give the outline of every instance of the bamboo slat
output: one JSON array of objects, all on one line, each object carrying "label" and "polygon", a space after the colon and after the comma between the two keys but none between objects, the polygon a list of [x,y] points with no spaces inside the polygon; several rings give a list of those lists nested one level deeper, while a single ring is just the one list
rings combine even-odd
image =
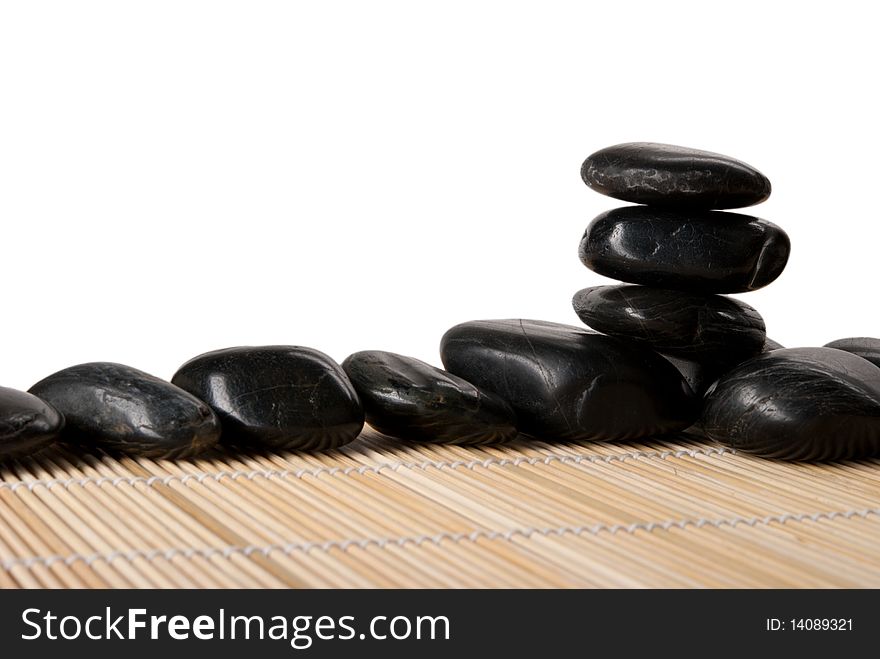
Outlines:
[{"label": "bamboo slat", "polygon": [[100,454],[80,456],[58,447],[36,457],[0,466],[0,588],[237,587],[880,587],[880,461],[822,466],[760,460],[684,436],[667,442],[552,444],[522,440],[512,445],[476,448],[404,445],[367,430],[357,442],[330,454],[215,455],[190,462],[121,458]]}]

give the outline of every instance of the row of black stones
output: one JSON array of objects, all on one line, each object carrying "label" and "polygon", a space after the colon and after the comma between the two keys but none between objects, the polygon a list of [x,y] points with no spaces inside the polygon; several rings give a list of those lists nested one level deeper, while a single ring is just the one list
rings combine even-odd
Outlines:
[{"label": "row of black stones", "polygon": [[447,331],[440,345],[445,371],[410,357],[379,351],[356,352],[339,365],[322,352],[298,346],[237,347],[203,354],[184,364],[169,382],[124,365],[102,362],[73,366],[46,377],[26,392],[0,388],[0,459],[30,455],[58,440],[74,445],[152,457],[179,458],[195,456],[219,444],[241,450],[328,450],[356,439],[366,421],[382,433],[404,441],[473,444],[507,441],[522,433],[546,440],[614,440],[653,437],[692,428],[738,448],[778,458],[818,460],[880,455],[880,339],[843,339],[823,348],[787,350],[766,337],[763,319],[752,307],[720,294],[753,290],[774,281],[786,265],[790,241],[779,227],[758,218],[717,211],[761,202],[770,194],[770,182],[753,167],[717,154],[656,144],[625,144],[599,151],[586,160],[581,174],[590,188],[639,205],[605,212],[590,224],[581,243],[581,259],[594,271],[635,284],[587,288],[574,296],[575,311],[598,333],[555,323],[526,320],[469,321]]},{"label": "row of black stones", "polygon": [[126,365],[107,362],[83,363],[52,374],[31,387],[28,393],[0,387],[0,459],[32,455],[59,440],[74,446],[155,458],[191,458],[219,445],[236,450],[329,450],[347,444],[359,435],[366,421],[382,433],[408,441],[471,444],[508,441],[518,435],[514,411],[502,398],[479,389],[459,377],[413,358],[382,351],[357,352],[340,365],[318,350],[296,346],[232,347],[199,355],[181,366],[169,382]]}]

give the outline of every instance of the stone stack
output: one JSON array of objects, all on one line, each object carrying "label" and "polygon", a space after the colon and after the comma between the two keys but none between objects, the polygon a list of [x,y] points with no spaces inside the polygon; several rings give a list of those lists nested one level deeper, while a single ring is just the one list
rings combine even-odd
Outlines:
[{"label": "stone stack", "polygon": [[714,381],[733,366],[763,351],[767,343],[764,320],[753,307],[722,294],[751,292],[772,282],[781,274],[789,257],[790,242],[785,232],[774,224],[756,217],[721,211],[760,203],[770,196],[770,181],[755,168],[729,157],[704,151],[654,143],[628,143],[602,149],[587,158],[580,173],[587,186],[607,196],[639,204],[610,210],[598,216],[588,227],[579,246],[582,263],[595,272],[630,284],[590,287],[577,292],[572,303],[582,322],[602,333],[638,341],[661,353],[681,371],[697,394],[703,394]]},{"label": "stone stack", "polygon": [[637,204],[604,212],[589,225],[580,244],[580,258],[590,270],[628,283],[580,290],[572,299],[576,313],[587,325],[599,332],[649,346],[676,366],[702,400],[698,429],[709,437],[739,449],[769,457],[802,460],[834,460],[875,456],[880,448],[880,372],[870,359],[880,352],[872,339],[845,339],[821,348],[786,349],[766,337],[764,321],[755,309],[724,294],[750,292],[771,283],[780,275],[789,258],[790,242],[784,231],[774,224],[755,217],[724,211],[763,202],[772,190],[767,178],[748,164],[714,153],[655,143],[627,143],[600,150],[587,158],[580,173],[587,186],[603,194]]},{"label": "stone stack", "polygon": [[633,284],[590,288],[579,292],[573,301],[578,314],[596,333],[565,325],[529,320],[490,320],[466,322],[447,331],[441,343],[441,357],[447,370],[506,400],[515,411],[520,431],[548,440],[604,440],[637,439],[681,431],[697,420],[701,409],[700,394],[727,369],[763,351],[767,343],[763,318],[751,307],[722,294],[752,291],[774,281],[786,266],[790,245],[787,234],[774,224],[754,217],[718,211],[759,203],[770,195],[770,183],[764,175],[742,162],[712,153],[657,144],[631,143],[604,149],[587,158],[582,171],[585,182],[596,191],[641,205],[614,209],[595,218],[581,242],[581,260],[594,271]]}]

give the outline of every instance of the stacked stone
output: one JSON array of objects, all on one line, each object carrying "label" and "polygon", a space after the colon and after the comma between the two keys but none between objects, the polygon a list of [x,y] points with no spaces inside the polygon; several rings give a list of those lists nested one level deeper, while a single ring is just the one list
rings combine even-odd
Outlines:
[{"label": "stacked stone", "polygon": [[589,269],[629,284],[587,288],[574,295],[573,305],[580,318],[594,330],[648,345],[676,366],[699,396],[705,394],[699,429],[709,437],[763,456],[803,460],[836,460],[880,455],[880,373],[871,361],[876,345],[872,340],[842,340],[821,348],[786,349],[766,337],[764,321],[753,307],[723,294],[748,292],[765,286],[779,277],[789,258],[790,242],[784,231],[774,224],[755,217],[724,211],[761,203],[770,195],[770,181],[756,169],[738,160],[710,152],[652,143],[627,143],[600,150],[587,158],[581,172],[584,183],[600,193],[640,205],[618,208],[599,215],[588,227],[580,244],[580,258]]},{"label": "stacked stone", "polygon": [[450,329],[441,342],[441,355],[445,368],[507,401],[514,409],[521,432],[550,440],[611,440],[644,438],[682,431],[699,419],[702,392],[724,371],[764,350],[767,342],[763,320],[753,308],[722,294],[754,290],[771,282],[783,271],[789,254],[789,239],[778,226],[760,219],[717,210],[759,203],[770,195],[770,181],[751,166],[717,154],[654,144],[627,144],[603,150],[588,158],[582,170],[585,181],[597,191],[642,205],[616,209],[600,215],[589,227],[581,244],[581,257],[590,269],[632,284],[589,288],[575,295],[575,308],[583,320],[600,334],[560,324],[526,320],[471,321]]},{"label": "stacked stone", "polygon": [[763,351],[767,342],[764,320],[753,307],[722,294],[751,292],[772,282],[781,274],[789,258],[790,242],[785,232],[773,223],[755,217],[718,210],[750,206],[768,199],[771,189],[770,181],[754,167],[727,156],[693,149],[653,143],[627,143],[603,149],[586,158],[580,173],[587,186],[605,195],[640,205],[612,209],[596,217],[584,233],[579,252],[583,264],[598,273],[630,284],[585,288],[573,296],[574,309],[583,322],[597,331],[642,342],[665,356],[681,371],[697,394],[702,394],[721,375],[735,365]]}]

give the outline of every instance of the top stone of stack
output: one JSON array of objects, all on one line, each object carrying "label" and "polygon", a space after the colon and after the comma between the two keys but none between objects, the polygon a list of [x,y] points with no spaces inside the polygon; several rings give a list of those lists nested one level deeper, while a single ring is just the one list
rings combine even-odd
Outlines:
[{"label": "top stone of stack", "polygon": [[659,143],[633,142],[608,147],[595,152],[585,160],[581,169],[581,176],[588,187],[602,194],[625,201],[665,208],[703,210],[730,209],[751,206],[765,201],[771,194],[770,180],[758,170],[743,162],[717,153]]}]

